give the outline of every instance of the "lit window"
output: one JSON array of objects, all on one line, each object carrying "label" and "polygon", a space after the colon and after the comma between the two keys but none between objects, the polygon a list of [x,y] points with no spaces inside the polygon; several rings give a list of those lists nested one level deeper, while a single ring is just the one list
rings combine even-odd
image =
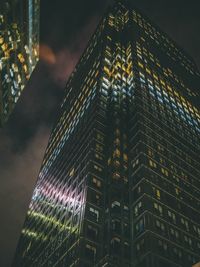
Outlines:
[{"label": "lit window", "polygon": [[144,68],[144,65],[140,62],[138,62],[138,66],[142,68]]},{"label": "lit window", "polygon": [[94,183],[96,187],[100,188],[101,186],[101,181],[94,177],[92,179],[93,185]]},{"label": "lit window", "polygon": [[160,191],[160,190],[156,189],[156,196],[159,200],[161,196]]},{"label": "lit window", "polygon": [[91,215],[95,220],[97,223],[99,220],[99,211],[91,207],[90,206],[89,211]]},{"label": "lit window", "polygon": [[152,168],[156,168],[157,166],[157,165],[154,161],[150,160],[149,159],[149,164]]}]

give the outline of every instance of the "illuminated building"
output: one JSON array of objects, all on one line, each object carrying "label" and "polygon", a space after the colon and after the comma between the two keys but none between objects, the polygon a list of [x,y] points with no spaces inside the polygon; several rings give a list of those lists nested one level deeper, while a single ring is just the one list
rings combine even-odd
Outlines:
[{"label": "illuminated building", "polygon": [[3,125],[7,121],[9,116],[13,110],[38,60],[39,30],[39,0],[8,0],[6,1],[1,1],[0,6],[0,125]]},{"label": "illuminated building", "polygon": [[185,267],[191,266],[200,260],[200,141],[200,109],[194,99],[198,97],[199,74],[195,62],[167,36],[138,11],[122,1],[118,1],[105,14],[68,82],[57,120],[51,135],[18,246],[14,266],[33,266],[126,267]]}]

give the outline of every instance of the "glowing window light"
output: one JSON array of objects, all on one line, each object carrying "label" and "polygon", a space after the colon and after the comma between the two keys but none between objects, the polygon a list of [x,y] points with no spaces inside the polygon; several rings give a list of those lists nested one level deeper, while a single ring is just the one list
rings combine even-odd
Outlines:
[{"label": "glowing window light", "polygon": [[[170,96],[171,104],[174,112],[179,116],[186,122],[190,125],[194,126],[194,122],[197,126],[198,125],[197,120],[196,120],[190,116],[189,111],[185,103],[186,101],[181,95],[181,100],[183,100],[183,104],[186,115],[185,114],[182,107],[180,103],[179,102],[176,106],[176,102],[174,98],[175,97]],[[163,105],[163,99],[168,103],[169,103],[169,101],[164,95],[164,97],[162,100],[161,96],[160,98],[161,94],[159,91],[156,91],[158,101],[162,103]],[[149,92],[153,97],[156,97],[152,86],[148,84]],[[166,95],[164,88],[162,93]],[[167,90],[169,87],[171,91],[171,87],[169,86],[167,86]],[[156,89],[158,89],[157,85],[156,87],[155,85]],[[180,116],[178,112],[178,110],[180,112]],[[191,105],[189,102],[188,103]],[[194,109],[195,111],[195,106]]]},{"label": "glowing window light", "polygon": [[19,53],[18,56],[17,56],[20,62],[23,63],[25,62],[24,56],[21,54],[23,53]]},{"label": "glowing window light", "polygon": [[26,230],[23,229],[22,232],[22,234],[24,234],[30,237],[32,237],[37,238],[38,236],[38,234],[37,233],[32,231]]},{"label": "glowing window light", "polygon": [[[32,217],[41,219],[47,223],[51,223],[55,226],[59,226],[58,227],[63,229],[64,227],[64,229],[73,230],[73,228],[68,226],[64,224],[52,217],[49,217],[45,215],[38,212],[28,212],[29,217]],[[75,227],[74,228],[75,230]]]},{"label": "glowing window light", "polygon": [[[70,123],[65,131],[62,136],[61,139],[58,149],[59,150],[55,150],[56,148],[52,151],[51,158],[52,162],[54,160],[56,156],[55,155],[55,151],[57,155],[60,152],[66,141],[69,137],[69,135],[73,132],[74,128],[73,126],[75,118],[74,117],[72,121],[71,119],[71,123]],[[93,92],[97,90],[96,89],[94,86],[93,90],[90,91],[90,96],[87,103],[86,102],[86,98],[85,100],[83,104],[82,103],[81,112],[82,110],[86,111],[89,107],[91,103],[91,99],[92,99],[91,93],[95,93]],[[75,109],[73,112],[75,113]],[[83,114],[82,112],[81,114]],[[82,118],[82,115],[81,116]]]}]

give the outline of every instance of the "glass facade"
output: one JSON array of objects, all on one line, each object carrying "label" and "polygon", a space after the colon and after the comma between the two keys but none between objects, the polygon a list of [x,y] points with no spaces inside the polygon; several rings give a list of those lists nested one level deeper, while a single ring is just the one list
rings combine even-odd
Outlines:
[{"label": "glass facade", "polygon": [[39,0],[10,0],[0,2],[0,125],[2,125],[6,122],[21,94],[38,60],[39,44]]},{"label": "glass facade", "polygon": [[17,249],[13,266],[34,266],[125,267],[186,267],[191,266],[200,260],[200,155],[200,109],[195,100],[198,96],[199,73],[193,60],[143,15],[129,4],[118,0],[105,14],[68,82],[57,120],[52,131]]}]

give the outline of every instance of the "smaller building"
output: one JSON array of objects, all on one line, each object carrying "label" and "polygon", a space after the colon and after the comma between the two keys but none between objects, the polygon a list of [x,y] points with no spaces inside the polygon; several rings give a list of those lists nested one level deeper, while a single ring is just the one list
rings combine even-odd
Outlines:
[{"label": "smaller building", "polygon": [[31,74],[38,60],[39,32],[39,11],[40,9],[39,0],[9,0],[0,2],[0,126],[2,126],[8,119],[25,86],[25,85]]}]

